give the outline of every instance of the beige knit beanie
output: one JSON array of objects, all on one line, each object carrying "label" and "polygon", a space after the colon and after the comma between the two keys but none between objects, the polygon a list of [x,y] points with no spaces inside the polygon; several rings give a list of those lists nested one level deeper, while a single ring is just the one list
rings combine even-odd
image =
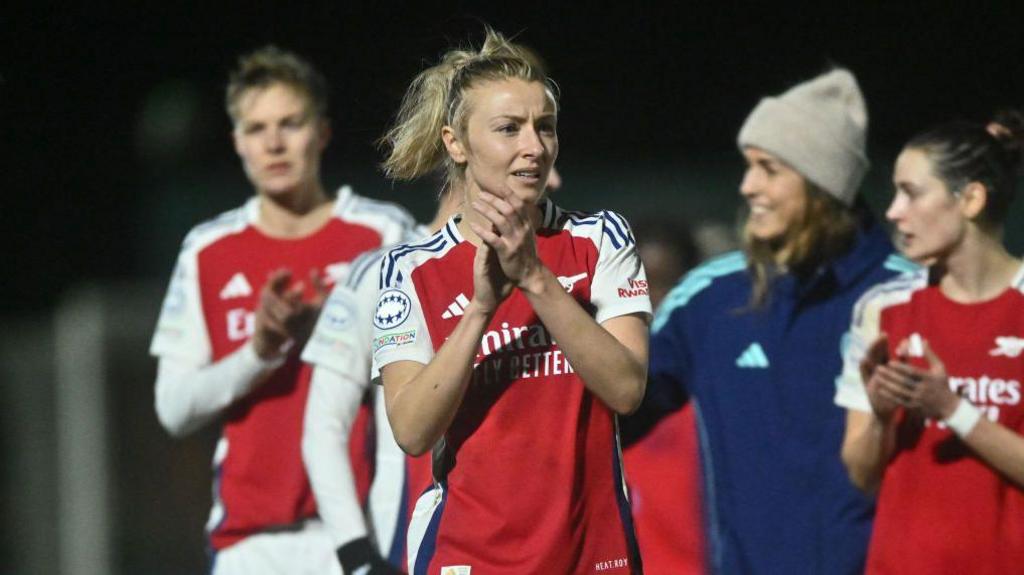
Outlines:
[{"label": "beige knit beanie", "polygon": [[847,69],[835,69],[813,79],[795,86],[780,96],[763,98],[747,118],[739,133],[738,142],[740,148],[755,147],[777,156],[809,180],[847,205],[852,205],[858,188],[869,166],[865,151],[867,116],[865,103],[855,78]]}]

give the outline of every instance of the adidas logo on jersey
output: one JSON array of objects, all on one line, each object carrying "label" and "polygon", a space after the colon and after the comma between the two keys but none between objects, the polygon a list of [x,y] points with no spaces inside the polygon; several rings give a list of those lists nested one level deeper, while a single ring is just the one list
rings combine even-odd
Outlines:
[{"label": "adidas logo on jersey", "polygon": [[468,306],[469,302],[468,298],[462,293],[461,293],[456,296],[455,301],[450,304],[447,309],[442,315],[442,319],[450,319],[458,316],[462,316],[466,307]]},{"label": "adidas logo on jersey", "polygon": [[1024,350],[1024,338],[1009,336],[995,337],[996,348],[990,351],[990,356],[1003,356],[1011,358],[1018,358]]},{"label": "adidas logo on jersey", "polygon": [[763,349],[759,343],[754,342],[744,350],[736,360],[737,367],[744,368],[768,368],[770,364],[766,355]]},{"label": "adidas logo on jersey", "polygon": [[220,299],[224,300],[242,297],[246,297],[254,293],[243,272],[236,272],[224,286],[220,292]]}]

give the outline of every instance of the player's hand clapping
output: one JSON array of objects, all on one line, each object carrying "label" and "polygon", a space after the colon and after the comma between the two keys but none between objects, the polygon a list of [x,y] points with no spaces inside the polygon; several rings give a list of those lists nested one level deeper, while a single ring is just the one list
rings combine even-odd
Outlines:
[{"label": "player's hand clapping", "polygon": [[860,365],[861,376],[864,381],[869,401],[876,416],[881,421],[888,422],[901,404],[900,397],[892,392],[891,387],[888,383],[891,375],[887,366],[888,360],[888,336],[883,333],[872,343]]},{"label": "player's hand clapping", "polygon": [[310,274],[310,280],[314,290],[314,296],[308,300],[303,299],[304,284],[300,281],[289,287],[293,275],[288,269],[279,269],[271,274],[261,291],[259,305],[255,313],[254,331],[252,340],[255,351],[262,359],[270,359],[282,356],[294,345],[302,346],[310,335],[327,294],[327,289],[320,275],[314,269]]},{"label": "player's hand clapping", "polygon": [[[946,420],[957,407],[960,397],[950,389],[944,364],[931,348],[927,341],[921,340],[921,354],[927,361],[928,369],[923,369],[901,362],[892,367],[897,373],[902,387],[905,407],[918,413],[923,417],[935,420]],[[900,349],[907,349],[910,343],[905,340],[900,344]]]},{"label": "player's hand clapping", "polygon": [[537,273],[544,267],[537,254],[534,229],[529,214],[529,209],[534,209],[533,205],[528,205],[511,190],[493,191],[481,189],[477,199],[472,202],[472,207],[490,223],[490,227],[470,223],[473,231],[479,235],[485,245],[494,253],[504,275],[517,287],[528,289],[530,283],[537,280]]}]

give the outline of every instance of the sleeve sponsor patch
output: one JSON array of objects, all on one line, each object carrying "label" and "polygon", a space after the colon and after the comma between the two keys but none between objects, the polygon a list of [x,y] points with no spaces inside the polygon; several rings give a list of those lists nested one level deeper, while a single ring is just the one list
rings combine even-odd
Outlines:
[{"label": "sleeve sponsor patch", "polygon": [[617,288],[619,298],[631,298],[641,296],[648,296],[648,283],[646,279],[627,279],[627,286]]},{"label": "sleeve sponsor patch", "polygon": [[387,289],[380,294],[374,316],[374,325],[378,328],[384,330],[394,328],[400,325],[410,316],[412,308],[410,297],[399,289]]},{"label": "sleeve sponsor patch", "polygon": [[382,349],[389,348],[395,348],[415,343],[417,336],[417,330],[414,329],[403,332],[383,334],[374,338],[372,348],[374,353]]},{"label": "sleeve sponsor patch", "polygon": [[180,316],[185,313],[187,297],[185,289],[185,283],[187,279],[185,270],[183,265],[179,262],[176,266],[172,275],[172,279],[167,293],[162,306],[163,313],[169,318]]}]

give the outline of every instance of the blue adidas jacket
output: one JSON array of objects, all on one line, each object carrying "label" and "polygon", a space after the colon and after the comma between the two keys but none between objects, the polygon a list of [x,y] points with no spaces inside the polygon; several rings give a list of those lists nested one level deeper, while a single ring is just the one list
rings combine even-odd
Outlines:
[{"label": "blue adidas jacket", "polygon": [[648,391],[640,412],[624,422],[623,437],[634,440],[659,419],[692,398],[696,406],[703,466],[709,567],[714,573],[817,574],[836,575],[862,573],[873,513],[873,502],[851,485],[839,456],[846,414],[833,403],[836,377],[841,373],[841,347],[855,302],[867,289],[913,266],[894,253],[890,242],[882,227],[872,221],[863,228],[850,251],[801,283],[791,274],[776,279],[764,308],[749,312],[751,282],[743,253],[726,254],[695,269],[664,299],[652,327]]}]

